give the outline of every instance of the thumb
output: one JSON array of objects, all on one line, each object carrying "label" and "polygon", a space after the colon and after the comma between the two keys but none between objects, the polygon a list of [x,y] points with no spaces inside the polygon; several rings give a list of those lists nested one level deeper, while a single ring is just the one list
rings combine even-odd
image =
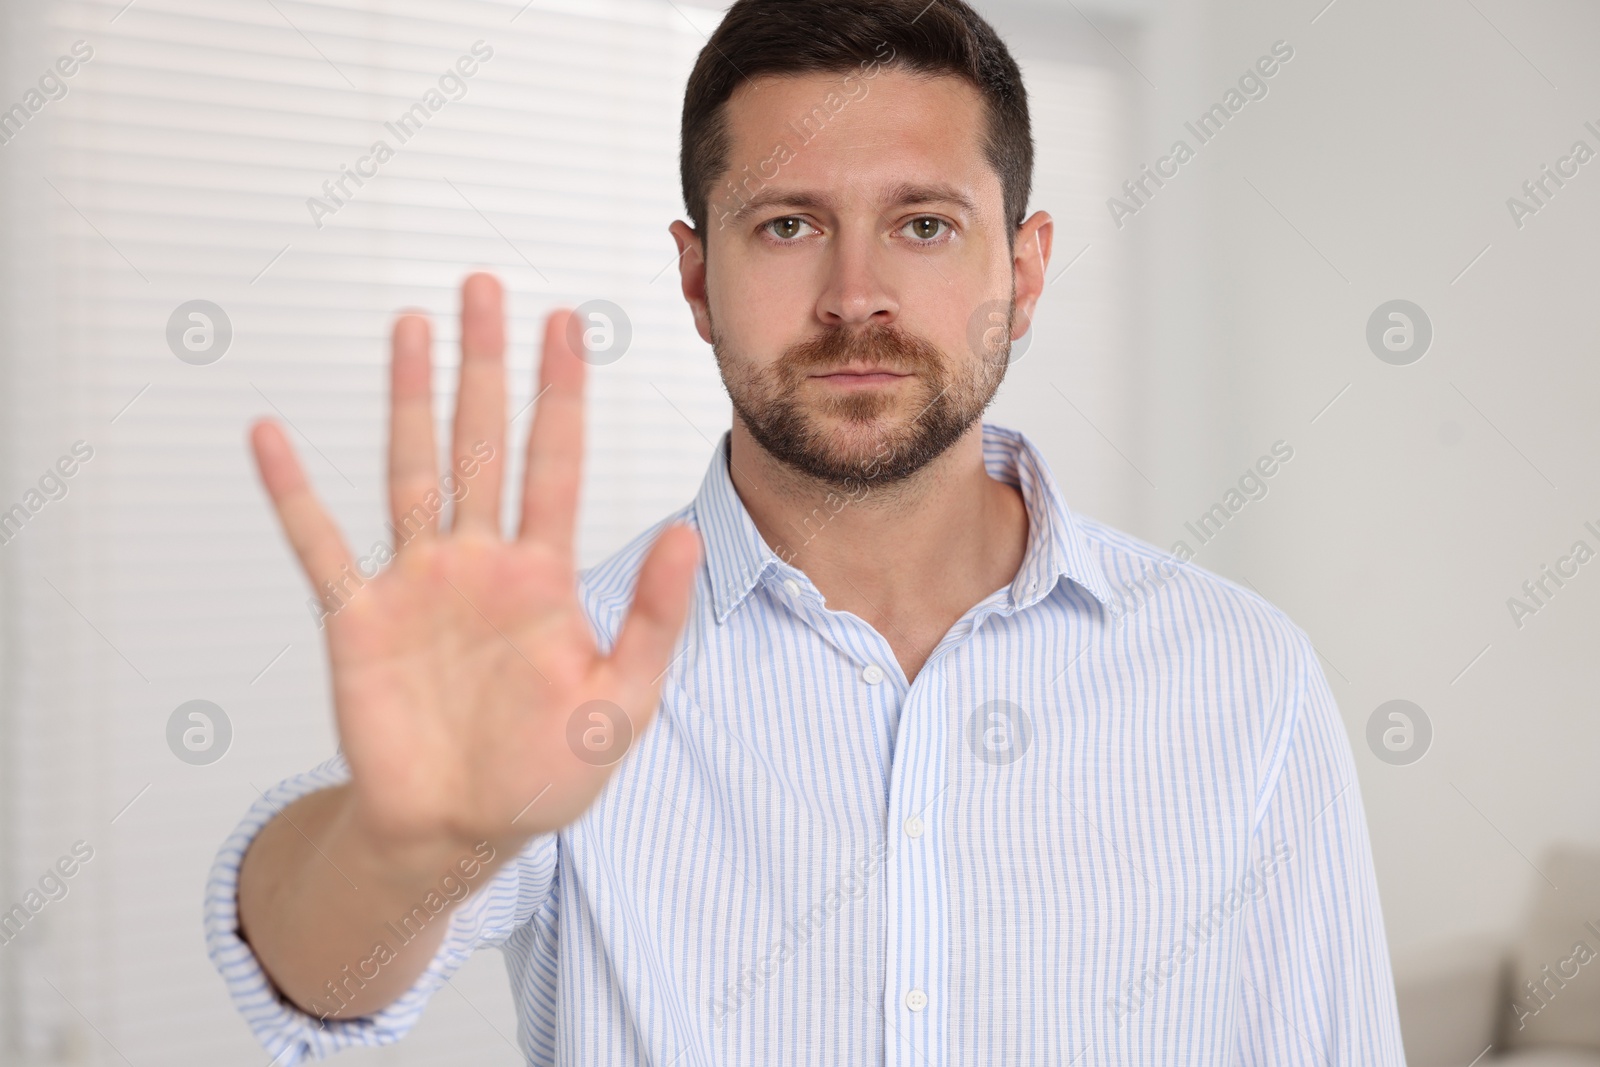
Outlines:
[{"label": "thumb", "polygon": [[700,536],[686,525],[676,524],[664,529],[641,565],[632,603],[608,660],[618,675],[631,687],[654,694],[684,625],[700,555]]}]

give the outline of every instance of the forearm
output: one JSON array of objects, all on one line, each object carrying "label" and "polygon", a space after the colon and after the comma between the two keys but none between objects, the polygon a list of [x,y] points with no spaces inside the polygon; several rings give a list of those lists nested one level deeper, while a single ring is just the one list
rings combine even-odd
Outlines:
[{"label": "forearm", "polygon": [[380,850],[359,831],[351,816],[347,784],[308,794],[288,806],[261,830],[243,858],[240,869],[238,899],[241,933],[278,989],[299,1008],[318,1017],[351,1018],[372,1014],[390,1005],[415,983],[439,948],[455,907],[470,889],[486,882],[514,851],[455,844],[419,845],[403,854]]}]

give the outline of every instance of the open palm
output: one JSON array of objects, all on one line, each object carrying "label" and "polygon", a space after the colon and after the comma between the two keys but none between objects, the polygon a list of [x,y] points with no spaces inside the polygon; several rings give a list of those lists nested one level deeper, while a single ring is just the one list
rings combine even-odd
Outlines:
[{"label": "open palm", "polygon": [[[569,312],[547,319],[516,539],[504,539],[499,516],[507,429],[502,290],[494,277],[476,273],[462,287],[462,357],[449,480],[441,483],[434,437],[429,323],[418,314],[400,317],[393,332],[388,493],[398,552],[375,579],[361,576],[338,529],[315,497],[280,426],[266,419],[252,427],[252,443],[262,477],[293,548],[323,602],[338,730],[351,773],[353,812],[373,841],[394,847],[483,841],[509,846],[572,821],[592,802],[627,747],[654,714],[665,669],[685,618],[698,554],[698,537],[683,525],[666,528],[644,561],[630,611],[608,656],[601,656],[577,596],[573,541],[582,463],[584,362],[569,344]],[[439,512],[454,497],[451,529],[443,530]]]}]

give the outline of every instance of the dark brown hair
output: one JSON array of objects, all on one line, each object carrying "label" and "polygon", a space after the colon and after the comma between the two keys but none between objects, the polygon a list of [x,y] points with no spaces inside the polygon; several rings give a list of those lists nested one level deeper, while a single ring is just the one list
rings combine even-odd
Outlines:
[{"label": "dark brown hair", "polygon": [[1001,179],[1009,238],[1024,219],[1032,179],[1033,149],[1026,94],[1018,66],[993,28],[961,0],[746,0],[736,0],[703,48],[688,81],[682,115],[680,171],[686,208],[696,229],[704,238],[712,189],[727,167],[729,144],[724,105],[739,86],[761,75],[864,71],[885,64],[921,74],[959,76],[976,86],[988,108],[984,154]]}]

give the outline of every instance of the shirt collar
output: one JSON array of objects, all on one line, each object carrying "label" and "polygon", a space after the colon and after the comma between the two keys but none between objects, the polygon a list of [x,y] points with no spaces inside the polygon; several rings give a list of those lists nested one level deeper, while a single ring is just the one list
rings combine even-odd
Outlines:
[{"label": "shirt collar", "polygon": [[[1008,591],[1014,610],[1026,608],[1048,596],[1062,577],[1077,583],[1108,608],[1113,600],[1106,575],[1092,552],[1080,524],[1063,499],[1045,461],[1035,445],[1023,433],[986,422],[982,424],[984,462],[990,476],[1020,489],[1029,517],[1029,536],[1024,558]],[[776,581],[786,577],[804,580],[799,570],[781,560],[764,541],[734,487],[728,465],[731,431],[725,431],[718,443],[694,503],[696,521],[702,535],[716,621],[722,624],[771,570]]]}]

